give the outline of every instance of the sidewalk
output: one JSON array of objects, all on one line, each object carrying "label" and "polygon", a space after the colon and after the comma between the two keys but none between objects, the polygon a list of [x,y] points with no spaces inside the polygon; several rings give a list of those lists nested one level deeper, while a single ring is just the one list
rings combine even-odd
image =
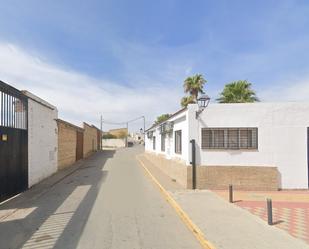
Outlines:
[{"label": "sidewalk", "polygon": [[97,152],[86,159],[80,160],[76,162],[72,165],[56,173],[30,188],[18,195],[0,203],[0,221],[5,219],[13,214],[17,211],[21,211],[19,207],[23,206],[25,204],[33,201],[39,198],[56,184],[61,181],[68,176],[72,174],[77,170],[83,166],[85,160],[90,162],[96,158],[101,152]]},{"label": "sidewalk", "polygon": [[[309,244],[309,190],[304,190],[302,191],[238,191],[233,192],[235,202],[234,204],[247,210],[264,220],[267,221],[266,206],[266,199],[271,197],[273,204],[273,219],[275,226],[285,230],[294,237],[304,240]],[[228,200],[228,191],[215,191],[215,193],[226,200]]]},{"label": "sidewalk", "polygon": [[210,241],[217,249],[302,249],[309,248],[309,246],[301,240],[295,238],[284,231],[273,226],[268,226],[266,222],[255,216],[249,212],[233,204],[227,202],[211,191],[203,190],[187,190],[175,182],[142,156],[140,158],[148,169],[161,184],[166,189],[193,221],[202,231],[206,239]]}]

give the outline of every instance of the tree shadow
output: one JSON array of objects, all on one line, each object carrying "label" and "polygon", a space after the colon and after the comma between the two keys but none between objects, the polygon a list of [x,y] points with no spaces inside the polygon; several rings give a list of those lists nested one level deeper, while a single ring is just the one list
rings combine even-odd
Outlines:
[{"label": "tree shadow", "polygon": [[[78,162],[72,166],[77,168],[66,177],[61,177],[62,171],[49,178],[28,191],[25,192],[16,198],[7,202],[0,206],[0,212],[6,210],[13,210],[8,217],[0,219],[0,248],[6,249],[21,248],[76,248],[80,236],[94,204],[101,186],[105,182],[108,175],[108,171],[103,169],[108,159],[114,156],[115,151],[110,150],[98,152],[86,159]],[[51,187],[46,183],[56,181]]]}]

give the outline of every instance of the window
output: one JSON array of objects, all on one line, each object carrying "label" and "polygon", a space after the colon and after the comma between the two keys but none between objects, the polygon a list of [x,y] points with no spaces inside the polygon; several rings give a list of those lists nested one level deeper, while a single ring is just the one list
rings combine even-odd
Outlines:
[{"label": "window", "polygon": [[258,149],[258,128],[202,128],[202,149]]},{"label": "window", "polygon": [[166,135],[165,134],[161,134],[161,151],[164,152],[165,150],[165,139]]},{"label": "window", "polygon": [[224,130],[214,130],[213,133],[213,139],[214,147],[224,147]]},{"label": "window", "polygon": [[175,153],[177,154],[181,154],[182,152],[182,131],[180,130],[176,131],[175,132]]},{"label": "window", "polygon": [[153,141],[153,150],[156,150],[156,137],[154,135],[152,139]]},{"label": "window", "polygon": [[239,147],[239,133],[238,129],[227,129],[227,134],[228,138],[227,141],[228,139],[227,147],[231,149],[238,149]]}]

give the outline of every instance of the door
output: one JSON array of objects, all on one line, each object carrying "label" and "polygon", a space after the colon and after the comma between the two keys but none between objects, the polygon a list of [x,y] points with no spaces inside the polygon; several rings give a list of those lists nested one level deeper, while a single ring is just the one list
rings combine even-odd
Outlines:
[{"label": "door", "polygon": [[82,159],[83,157],[83,132],[77,131],[77,139],[76,154],[76,161]]},{"label": "door", "polygon": [[101,131],[97,130],[97,149],[98,151],[101,150]]},{"label": "door", "polygon": [[27,108],[27,98],[20,92],[16,89],[0,81],[0,201],[7,199],[27,189],[28,185],[28,141],[27,118],[28,113]]}]

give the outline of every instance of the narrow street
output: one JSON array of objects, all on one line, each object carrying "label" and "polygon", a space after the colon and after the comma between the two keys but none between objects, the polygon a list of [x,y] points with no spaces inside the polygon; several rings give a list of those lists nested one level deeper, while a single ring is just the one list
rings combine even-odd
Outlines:
[{"label": "narrow street", "polygon": [[[201,248],[198,242],[182,222],[138,164],[134,157],[144,149],[140,146],[98,153],[86,160],[77,170],[58,182],[41,195],[27,198],[27,200],[19,203],[15,212],[5,218],[0,219],[0,249],[21,248],[77,248],[136,249],[140,248],[145,249]],[[4,208],[10,204],[0,205],[0,211],[5,211]]]}]

